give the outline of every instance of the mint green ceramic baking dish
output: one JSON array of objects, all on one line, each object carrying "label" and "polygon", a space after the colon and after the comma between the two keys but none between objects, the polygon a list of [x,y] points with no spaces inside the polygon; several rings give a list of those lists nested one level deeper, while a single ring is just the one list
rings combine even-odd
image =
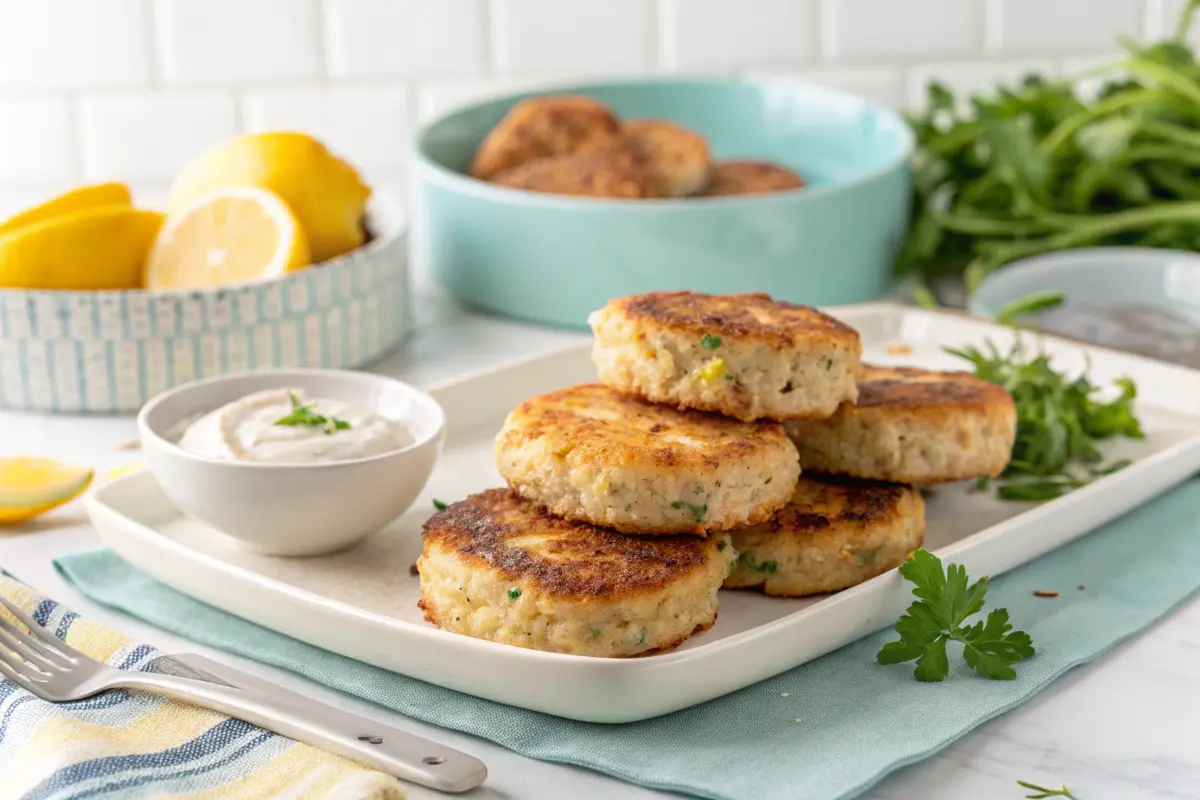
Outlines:
[{"label": "mint green ceramic baking dish", "polygon": [[706,136],[716,158],[764,158],[790,167],[810,181],[805,189],[749,197],[622,200],[558,196],[505,188],[471,178],[466,172],[477,145],[511,107],[529,94],[505,97],[457,110],[421,129],[414,146],[414,192],[430,265],[437,280],[454,296],[472,306],[523,319],[567,327],[584,327],[587,314],[614,296],[655,290],[686,289],[717,293],[765,291],[780,299],[817,305],[834,305],[870,300],[885,294],[891,286],[893,256],[906,234],[913,134],[897,114],[840,91],[807,85],[756,83],[731,80],[662,79],[557,87],[530,94],[570,93],[590,95],[610,104],[621,117],[655,117],[673,120]]}]

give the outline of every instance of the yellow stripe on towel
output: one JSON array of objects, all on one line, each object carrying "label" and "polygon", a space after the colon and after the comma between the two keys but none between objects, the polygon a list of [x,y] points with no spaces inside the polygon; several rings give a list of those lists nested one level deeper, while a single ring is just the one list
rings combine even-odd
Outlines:
[{"label": "yellow stripe on towel", "polygon": [[301,744],[280,755],[260,770],[237,781],[204,791],[185,794],[170,795],[171,800],[257,800],[268,797],[292,800],[334,800],[345,797],[361,800],[403,800],[405,792],[397,781],[360,765],[309,746]]}]

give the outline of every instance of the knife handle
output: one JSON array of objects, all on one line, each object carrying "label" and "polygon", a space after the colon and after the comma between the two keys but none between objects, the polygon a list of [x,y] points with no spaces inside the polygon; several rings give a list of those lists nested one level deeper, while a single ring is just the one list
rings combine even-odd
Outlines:
[{"label": "knife handle", "polygon": [[163,674],[119,671],[104,687],[140,689],[209,708],[296,740],[316,746],[411,782],[449,793],[461,793],[477,787],[486,780],[487,771],[484,763],[466,754],[397,728],[306,698],[301,701],[282,694],[275,695]]}]

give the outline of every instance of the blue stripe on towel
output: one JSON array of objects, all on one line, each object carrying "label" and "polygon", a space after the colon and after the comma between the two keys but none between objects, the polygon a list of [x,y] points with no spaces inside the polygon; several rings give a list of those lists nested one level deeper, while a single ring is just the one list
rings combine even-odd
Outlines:
[{"label": "blue stripe on towel", "polygon": [[[176,767],[197,761],[228,746],[250,734],[257,733],[256,739],[264,739],[272,736],[239,719],[229,718],[217,724],[198,737],[174,748],[158,752],[103,757],[70,765],[55,772],[28,793],[22,800],[47,800],[63,790],[83,782],[103,777],[119,778],[123,774],[155,768]],[[107,787],[94,787],[88,793],[92,794]],[[179,772],[172,772],[170,777],[179,778]],[[87,795],[73,794],[67,796],[82,797]]]}]

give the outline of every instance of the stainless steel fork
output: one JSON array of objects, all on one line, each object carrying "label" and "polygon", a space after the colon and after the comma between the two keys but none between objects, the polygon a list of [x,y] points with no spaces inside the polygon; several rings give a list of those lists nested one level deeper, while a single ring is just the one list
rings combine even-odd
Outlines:
[{"label": "stainless steel fork", "polygon": [[0,604],[30,630],[26,633],[0,615],[0,678],[6,678],[50,703],[81,700],[109,689],[122,688],[146,691],[212,709],[290,738],[314,745],[403,779],[445,792],[460,793],[481,785],[487,777],[486,766],[476,758],[390,726],[306,699],[302,704],[288,698],[169,675],[120,670],[94,660],[64,642],[2,596]]}]

